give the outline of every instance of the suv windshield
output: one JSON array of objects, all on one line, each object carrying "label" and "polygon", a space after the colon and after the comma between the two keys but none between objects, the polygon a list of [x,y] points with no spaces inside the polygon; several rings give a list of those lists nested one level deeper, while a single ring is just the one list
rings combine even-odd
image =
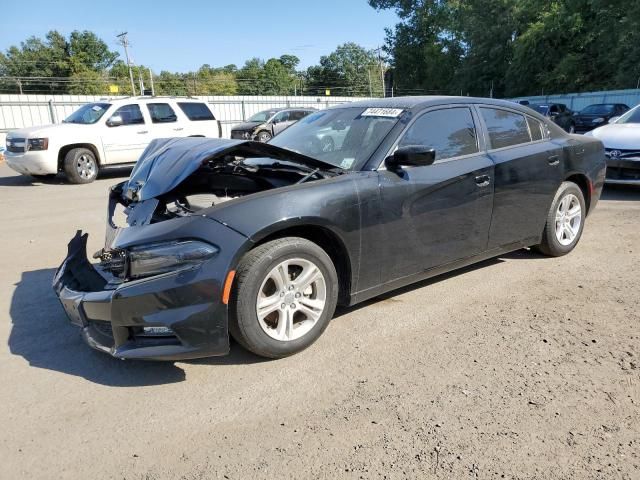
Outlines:
[{"label": "suv windshield", "polygon": [[634,124],[640,123],[640,106],[634,108],[623,115],[619,119],[614,122],[617,124],[623,124],[627,123]]},{"label": "suv windshield", "polygon": [[269,110],[267,111],[263,111],[256,114],[251,117],[246,121],[250,122],[258,122],[263,123],[270,119],[270,118],[277,112],[273,110]]},{"label": "suv windshield", "polygon": [[604,115],[611,114],[615,105],[609,104],[595,104],[587,107],[580,111],[580,114],[587,115]]},{"label": "suv windshield", "polygon": [[74,112],[63,121],[63,123],[86,124],[95,124],[104,114],[111,105],[107,103],[92,103],[90,104],[84,105]]},{"label": "suv windshield", "polygon": [[330,109],[307,116],[272,139],[269,143],[276,146],[288,149],[345,169],[352,169],[366,161],[379,146],[390,131],[397,123],[402,110],[396,109],[367,109],[360,107],[344,107],[346,108]]}]

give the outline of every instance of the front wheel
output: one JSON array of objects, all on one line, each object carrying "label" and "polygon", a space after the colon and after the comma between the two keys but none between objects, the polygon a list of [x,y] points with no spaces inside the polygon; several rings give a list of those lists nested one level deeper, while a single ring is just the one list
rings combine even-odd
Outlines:
[{"label": "front wheel", "polygon": [[267,131],[262,131],[258,133],[257,137],[256,137],[259,142],[264,143],[268,142],[272,137],[272,135]]},{"label": "front wheel", "polygon": [[64,171],[70,183],[78,184],[91,183],[97,178],[98,172],[98,163],[92,151],[85,148],[77,148],[69,150],[64,159]]},{"label": "front wheel", "polygon": [[260,356],[271,358],[279,358],[294,354],[306,348],[316,341],[326,328],[335,310],[338,294],[338,280],[335,268],[330,258],[324,250],[314,243],[302,238],[288,237],[266,243],[250,251],[241,261],[236,274],[236,282],[230,302],[230,333],[243,347]]},{"label": "front wheel", "polygon": [[573,182],[563,182],[557,192],[552,203],[547,219],[543,234],[542,243],[535,248],[547,256],[560,256],[565,255],[574,249],[581,237],[583,231],[586,214],[586,209],[583,191]]}]

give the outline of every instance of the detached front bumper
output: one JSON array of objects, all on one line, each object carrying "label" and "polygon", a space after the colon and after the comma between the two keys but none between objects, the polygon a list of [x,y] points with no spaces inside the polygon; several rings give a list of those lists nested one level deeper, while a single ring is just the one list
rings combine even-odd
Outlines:
[{"label": "detached front bumper", "polygon": [[229,351],[227,307],[221,301],[222,282],[211,278],[201,269],[173,273],[136,281],[118,283],[90,263],[86,254],[87,234],[82,235],[80,230],[68,245],[68,255],[54,276],[53,287],[70,321],[81,328],[84,340],[92,347],[121,359],[176,360],[226,355]]}]

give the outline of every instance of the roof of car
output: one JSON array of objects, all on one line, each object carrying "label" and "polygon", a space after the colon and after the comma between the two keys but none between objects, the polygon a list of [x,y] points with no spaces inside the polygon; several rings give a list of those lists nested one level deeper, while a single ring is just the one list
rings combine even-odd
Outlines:
[{"label": "roof of car", "polygon": [[426,107],[444,104],[459,103],[483,103],[512,108],[524,107],[521,105],[511,101],[487,98],[456,96],[409,96],[405,97],[397,97],[363,100],[331,107],[332,108],[349,107],[372,108],[388,108],[411,109],[421,107]]},{"label": "roof of car", "polygon": [[134,101],[139,102],[154,102],[165,100],[171,100],[183,102],[195,102],[206,103],[206,101],[194,97],[180,96],[129,96],[125,97],[106,97],[99,100],[101,102],[108,102],[113,104],[130,102]]}]

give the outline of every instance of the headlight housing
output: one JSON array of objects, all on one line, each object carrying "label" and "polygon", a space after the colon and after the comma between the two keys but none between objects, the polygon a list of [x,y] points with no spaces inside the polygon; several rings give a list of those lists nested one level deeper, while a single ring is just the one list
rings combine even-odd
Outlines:
[{"label": "headlight housing", "polygon": [[190,240],[145,245],[131,248],[128,255],[129,278],[135,279],[193,268],[214,257],[220,251],[217,247],[203,242]]},{"label": "headlight housing", "polygon": [[597,118],[596,117],[593,121],[593,123],[603,123],[605,120],[605,118],[601,117]]},{"label": "headlight housing", "polygon": [[27,151],[40,151],[48,149],[48,138],[29,138],[27,145]]}]

